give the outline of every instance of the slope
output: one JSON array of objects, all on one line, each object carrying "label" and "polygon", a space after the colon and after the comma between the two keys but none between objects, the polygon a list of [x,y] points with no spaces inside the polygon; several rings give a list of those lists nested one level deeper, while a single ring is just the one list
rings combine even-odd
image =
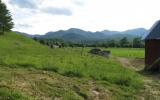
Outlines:
[{"label": "slope", "polygon": [[76,100],[74,99],[80,100],[91,99],[89,100],[98,99],[123,99],[121,100],[128,99],[134,99],[139,97],[137,93],[143,87],[143,83],[141,79],[141,76],[134,71],[130,69],[124,68],[121,63],[112,57],[107,59],[102,57],[89,54],[88,53],[89,48],[85,48],[83,52],[81,48],[71,48],[51,49],[36,42],[30,38],[17,34],[11,32],[7,32],[4,36],[0,36],[0,69],[1,67],[0,74],[0,97],[3,99],[9,98],[14,100],[21,99],[38,100],[42,99],[49,100],[53,99],[68,100]]}]

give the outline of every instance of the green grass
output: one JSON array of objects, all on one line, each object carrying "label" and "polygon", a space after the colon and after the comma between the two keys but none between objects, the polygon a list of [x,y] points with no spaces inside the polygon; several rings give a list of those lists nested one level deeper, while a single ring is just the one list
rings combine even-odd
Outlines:
[{"label": "green grass", "polygon": [[22,95],[19,91],[11,90],[6,87],[0,86],[0,96],[1,100],[28,100],[28,98]]},{"label": "green grass", "polygon": [[[47,71],[45,74],[50,72],[55,74],[56,78],[59,74],[62,78],[61,82],[62,82],[69,78],[70,82],[66,81],[66,84],[69,83],[65,89],[54,87],[54,83],[46,83],[45,79],[44,81],[37,80],[38,82],[32,81],[34,82],[30,85],[37,84],[32,87],[37,89],[41,92],[51,94],[47,97],[55,97],[73,99],[78,98],[80,99],[91,98],[90,92],[90,88],[97,87],[102,87],[102,90],[108,90],[112,93],[109,95],[113,98],[135,98],[136,93],[142,88],[143,83],[141,79],[141,76],[134,71],[130,69],[124,68],[121,63],[117,61],[114,57],[106,58],[89,54],[88,52],[89,48],[85,49],[85,50],[81,56],[81,48],[71,48],[51,49],[48,47],[40,44],[29,38],[24,37],[24,36],[13,33],[7,33],[3,36],[0,36],[0,66],[7,67],[15,69],[22,68],[22,73],[26,69],[34,68],[35,72],[41,70]],[[143,57],[144,53],[143,49],[118,49],[119,52],[117,52],[117,48],[109,48],[113,56],[134,57]],[[92,81],[96,84],[92,87],[88,86],[87,88],[82,87],[83,82],[86,82],[81,80],[87,80],[87,81],[87,85],[89,81]],[[9,73],[3,72],[1,71],[2,77],[1,75],[0,79],[5,80],[11,78],[12,80],[12,76],[8,76]],[[77,84],[80,84],[81,89],[77,91],[71,87]]]},{"label": "green grass", "polygon": [[144,48],[110,48],[107,50],[111,50],[112,55],[115,56],[123,57],[136,58],[144,58]]}]

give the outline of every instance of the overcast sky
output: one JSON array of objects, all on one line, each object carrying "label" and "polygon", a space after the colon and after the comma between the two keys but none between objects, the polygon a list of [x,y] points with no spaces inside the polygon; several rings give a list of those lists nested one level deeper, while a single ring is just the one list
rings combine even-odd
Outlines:
[{"label": "overcast sky", "polygon": [[142,27],[148,29],[150,28],[155,21],[160,19],[160,8],[159,3],[160,5],[160,0],[1,0],[5,3],[6,3],[12,15],[15,26],[13,30],[24,32],[31,34],[43,34],[49,31],[65,30],[71,28],[78,28],[83,29],[89,31],[99,31],[107,29],[110,30],[122,31],[124,30]]}]

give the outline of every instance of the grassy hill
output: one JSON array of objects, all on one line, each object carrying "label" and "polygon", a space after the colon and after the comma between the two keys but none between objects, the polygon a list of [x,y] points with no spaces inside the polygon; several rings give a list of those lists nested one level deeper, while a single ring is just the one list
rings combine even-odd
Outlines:
[{"label": "grassy hill", "polygon": [[129,57],[133,58],[138,57],[143,58],[144,54],[143,50],[136,49],[132,52],[129,53],[134,53],[136,54],[129,55],[123,52],[118,54],[114,49],[110,49],[113,54],[110,58],[105,58],[89,54],[88,53],[89,48],[85,48],[83,52],[81,48],[71,48],[51,49],[36,42],[30,38],[25,37],[19,34],[8,32],[4,36],[0,36],[0,85],[0,97],[3,99],[7,99],[7,98],[15,100],[19,99],[23,100],[24,99],[28,100],[29,99],[37,100],[41,99],[50,100],[54,99],[67,100],[82,100],[87,99],[94,100],[98,99],[107,100],[105,99],[121,100],[138,99],[140,96],[140,90],[144,87],[143,85],[142,76],[132,69],[127,68],[115,57]]}]

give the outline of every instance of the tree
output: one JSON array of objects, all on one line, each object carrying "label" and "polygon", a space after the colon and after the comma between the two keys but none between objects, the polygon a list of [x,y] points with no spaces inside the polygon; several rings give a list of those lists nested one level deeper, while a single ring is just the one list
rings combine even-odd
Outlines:
[{"label": "tree", "polygon": [[38,41],[42,44],[45,44],[45,40],[41,39]]},{"label": "tree", "polygon": [[143,45],[140,37],[136,37],[138,38],[134,38],[133,41],[133,48],[139,48],[143,47]]},{"label": "tree", "polygon": [[37,41],[38,41],[38,38],[37,37],[33,37],[34,40]]},{"label": "tree", "polygon": [[0,34],[3,35],[4,33],[4,31],[10,31],[13,27],[14,24],[13,24],[11,15],[8,9],[7,10],[7,6],[0,0],[0,30],[1,30]]},{"label": "tree", "polygon": [[108,41],[108,46],[111,47],[116,47],[116,41],[112,39],[113,40]]},{"label": "tree", "polygon": [[129,43],[128,39],[125,37],[123,38],[119,41],[121,47],[129,47],[130,44]]}]

